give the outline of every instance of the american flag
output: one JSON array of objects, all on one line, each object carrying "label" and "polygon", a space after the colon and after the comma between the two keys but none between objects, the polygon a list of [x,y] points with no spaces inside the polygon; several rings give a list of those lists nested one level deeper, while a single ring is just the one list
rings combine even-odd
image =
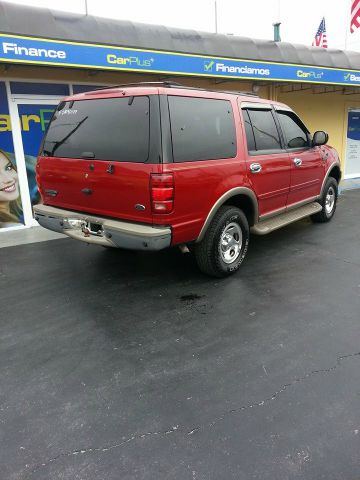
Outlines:
[{"label": "american flag", "polygon": [[[316,33],[312,46],[327,48],[328,46],[327,41],[326,28],[325,23],[325,19],[323,16],[323,18]],[[360,6],[360,0],[357,0],[357,2]]]},{"label": "american flag", "polygon": [[351,9],[351,11],[350,32],[352,33],[356,30],[355,29],[360,27],[360,18],[359,20],[360,14],[360,0],[352,0]]}]

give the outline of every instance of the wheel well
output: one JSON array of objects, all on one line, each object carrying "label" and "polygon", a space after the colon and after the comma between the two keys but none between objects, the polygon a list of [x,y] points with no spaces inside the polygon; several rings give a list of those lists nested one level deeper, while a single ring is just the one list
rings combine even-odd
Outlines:
[{"label": "wheel well", "polygon": [[248,220],[249,226],[253,226],[255,222],[255,209],[252,201],[249,196],[243,194],[239,194],[232,197],[227,200],[223,205],[229,205],[234,206],[242,210]]},{"label": "wheel well", "polygon": [[329,177],[332,177],[336,179],[336,180],[338,184],[341,178],[341,172],[339,167],[338,166],[334,166],[334,167],[329,174]]}]

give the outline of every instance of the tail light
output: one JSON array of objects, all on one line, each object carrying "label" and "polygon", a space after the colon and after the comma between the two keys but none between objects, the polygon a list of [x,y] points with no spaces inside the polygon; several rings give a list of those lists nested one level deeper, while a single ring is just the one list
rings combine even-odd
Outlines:
[{"label": "tail light", "polygon": [[158,214],[164,214],[171,213],[173,209],[174,203],[174,177],[172,173],[168,173],[164,174],[151,174],[150,188],[151,194],[151,201],[152,209],[153,213]]},{"label": "tail light", "polygon": [[39,172],[39,165],[38,161],[37,161],[35,169],[35,179],[37,184],[38,190],[41,196],[43,195],[43,193],[41,183],[41,178]]}]

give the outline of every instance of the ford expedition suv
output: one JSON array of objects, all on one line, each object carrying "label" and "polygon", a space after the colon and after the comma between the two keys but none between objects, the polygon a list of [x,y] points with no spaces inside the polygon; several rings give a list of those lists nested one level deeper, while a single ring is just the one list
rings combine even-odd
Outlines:
[{"label": "ford expedition suv", "polygon": [[319,130],[312,137],[300,118],[286,105],[244,93],[211,91],[160,82],[124,85],[70,96],[59,104],[50,123],[40,151],[36,172],[42,203],[34,207],[35,217],[42,226],[81,241],[108,247],[138,250],[158,250],[173,246],[187,247],[193,254],[201,270],[210,275],[222,277],[236,272],[247,254],[250,233],[263,235],[307,216],[318,222],[328,222],[334,215],[341,175],[339,157],[334,149],[326,145],[329,135]]}]

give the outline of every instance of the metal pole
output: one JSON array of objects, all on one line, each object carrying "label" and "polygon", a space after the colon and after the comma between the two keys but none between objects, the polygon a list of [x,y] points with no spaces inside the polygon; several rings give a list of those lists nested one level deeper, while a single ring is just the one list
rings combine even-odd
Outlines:
[{"label": "metal pole", "polygon": [[278,10],[277,15],[278,13],[278,19],[277,17],[276,22],[279,22],[280,23],[281,6],[281,0],[278,0]]},{"label": "metal pole", "polygon": [[87,0],[83,0],[85,1],[85,11],[87,17],[88,14],[88,7]]},{"label": "metal pole", "polygon": [[345,36],[345,50],[347,50],[348,38],[348,36],[350,28],[350,24],[349,17],[351,20],[351,0],[348,0],[348,14],[346,19],[346,23]]},{"label": "metal pole", "polygon": [[215,14],[215,33],[218,33],[218,29],[217,16],[217,1],[215,0],[214,4]]}]

